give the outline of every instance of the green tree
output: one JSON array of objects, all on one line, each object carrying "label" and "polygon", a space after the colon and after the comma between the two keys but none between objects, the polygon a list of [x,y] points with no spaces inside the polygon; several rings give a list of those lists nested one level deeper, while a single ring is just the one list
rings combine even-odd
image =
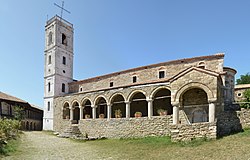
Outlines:
[{"label": "green tree", "polygon": [[236,80],[237,84],[250,84],[250,73],[245,74],[247,75],[241,75],[239,79]]},{"label": "green tree", "polygon": [[246,103],[242,103],[241,106],[241,107],[249,109],[250,107],[250,89],[246,89],[248,90],[245,90],[243,94],[244,98],[245,99],[241,102],[245,102]]},{"label": "green tree", "polygon": [[15,106],[14,109],[14,114],[15,112],[14,117],[15,119],[20,121],[25,118],[25,111],[23,107],[19,106]]}]

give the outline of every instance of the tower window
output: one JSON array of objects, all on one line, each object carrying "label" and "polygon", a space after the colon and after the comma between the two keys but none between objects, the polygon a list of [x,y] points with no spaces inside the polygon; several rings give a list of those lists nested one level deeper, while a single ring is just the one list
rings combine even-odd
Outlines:
[{"label": "tower window", "polygon": [[49,55],[48,60],[48,64],[51,64],[51,55]]},{"label": "tower window", "polygon": [[65,34],[62,34],[62,43],[63,45],[67,45],[67,39]]},{"label": "tower window", "polygon": [[65,85],[66,84],[62,83],[62,92],[65,92]]},{"label": "tower window", "polygon": [[113,87],[113,82],[110,82],[110,87]]},{"label": "tower window", "polygon": [[52,91],[51,90],[51,85],[49,81],[48,86],[48,92]]},{"label": "tower window", "polygon": [[52,40],[53,34],[51,31],[48,36],[48,45],[51,45],[53,42],[53,38]]},{"label": "tower window", "polygon": [[63,64],[66,65],[66,58],[67,57],[63,56]]},{"label": "tower window", "polygon": [[50,102],[48,100],[47,109],[49,112],[50,110]]},{"label": "tower window", "polygon": [[135,76],[133,76],[133,83],[136,83],[137,81],[137,77]]},{"label": "tower window", "polygon": [[159,71],[159,78],[164,78],[165,76],[165,71]]}]

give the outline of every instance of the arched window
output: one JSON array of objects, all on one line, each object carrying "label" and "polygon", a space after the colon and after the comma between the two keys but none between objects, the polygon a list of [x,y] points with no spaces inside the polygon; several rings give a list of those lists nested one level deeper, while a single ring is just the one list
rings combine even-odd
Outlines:
[{"label": "arched window", "polygon": [[66,65],[66,58],[67,57],[63,56],[63,64]]},{"label": "arched window", "polygon": [[48,86],[48,92],[52,91],[51,90],[51,85],[49,81]]},{"label": "arched window", "polygon": [[65,85],[66,84],[62,83],[62,92],[65,92]]},{"label": "arched window", "polygon": [[62,34],[62,43],[63,45],[67,45],[67,39],[65,34]]},{"label": "arched window", "polygon": [[51,32],[49,32],[48,39],[48,45],[51,45],[53,42],[53,33]]},{"label": "arched window", "polygon": [[48,64],[51,64],[51,55],[49,55],[48,60]]},{"label": "arched window", "polygon": [[47,108],[49,112],[50,110],[50,101],[48,101]]}]

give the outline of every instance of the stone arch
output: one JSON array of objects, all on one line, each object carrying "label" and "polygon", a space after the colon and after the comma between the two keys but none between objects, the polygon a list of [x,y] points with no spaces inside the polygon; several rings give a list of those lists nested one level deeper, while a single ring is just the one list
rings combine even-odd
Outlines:
[{"label": "stone arch", "polygon": [[202,88],[196,87],[191,87],[182,94],[180,98],[180,104],[182,107],[188,118],[191,123],[206,122],[208,121],[208,115],[207,113],[209,112],[208,97],[206,91],[205,92]]},{"label": "stone arch", "polygon": [[32,131],[33,129],[33,124],[34,123],[30,122],[30,126],[29,130]]},{"label": "stone arch", "polygon": [[107,102],[108,105],[108,101],[107,98],[103,95],[98,95],[100,96],[96,96],[93,102],[94,105],[96,105],[99,99],[102,98]]},{"label": "stone arch", "polygon": [[80,103],[76,100],[75,99],[72,103],[72,108],[71,108],[73,111],[73,118],[72,116],[73,120],[72,123],[75,124],[77,124],[79,122],[80,118]]},{"label": "stone arch", "polygon": [[172,102],[180,102],[181,96],[188,90],[194,88],[199,88],[205,91],[207,95],[209,101],[210,100],[211,100],[215,98],[213,93],[209,87],[201,83],[195,82],[191,83],[185,85],[178,90],[175,95]]},{"label": "stone arch", "polygon": [[158,91],[162,89],[166,89],[170,91],[170,88],[167,86],[161,86],[159,87],[158,87],[154,89],[153,90],[150,94],[149,98],[152,99],[153,99],[153,98]]},{"label": "stone arch", "polygon": [[169,88],[164,86],[162,86],[153,90],[153,91],[150,96],[150,100],[151,98],[153,101],[153,116],[162,115],[169,115],[173,114],[173,107],[171,103],[171,92]]},{"label": "stone arch", "polygon": [[82,111],[83,117],[82,115],[83,119],[87,119],[92,118],[92,102],[90,98],[86,97],[82,100],[81,104],[83,108],[83,113]]},{"label": "stone arch", "polygon": [[29,121],[26,121],[26,130],[29,130]]},{"label": "stone arch", "polygon": [[136,111],[137,112],[141,112],[142,116],[144,117],[148,116],[148,104],[146,100],[146,97],[145,92],[137,90],[135,91],[133,91],[128,98],[129,102],[131,102],[130,105],[130,113],[131,117],[135,116]]},{"label": "stone arch", "polygon": [[70,103],[67,101],[66,100],[63,104],[63,109],[62,107],[63,113],[63,117],[62,115],[63,119],[70,119]]},{"label": "stone arch", "polygon": [[107,118],[107,107],[108,103],[106,98],[105,97],[105,96],[100,95],[96,97],[94,101],[94,105],[96,106],[95,110],[96,108],[96,118]]},{"label": "stone arch", "polygon": [[109,101],[111,104],[113,99],[114,101],[114,99],[117,95],[121,95],[124,99],[125,101],[125,97],[124,94],[120,92],[115,92],[117,93],[112,94],[109,99]]},{"label": "stone arch", "polygon": [[114,118],[119,118],[126,117],[126,109],[125,98],[123,94],[121,93],[116,93],[112,95],[110,99],[111,109],[111,117]]},{"label": "stone arch", "polygon": [[131,102],[131,100],[135,94],[140,93],[144,94],[146,98],[146,92],[142,90],[135,90],[133,91],[128,95],[127,100],[129,102]]}]

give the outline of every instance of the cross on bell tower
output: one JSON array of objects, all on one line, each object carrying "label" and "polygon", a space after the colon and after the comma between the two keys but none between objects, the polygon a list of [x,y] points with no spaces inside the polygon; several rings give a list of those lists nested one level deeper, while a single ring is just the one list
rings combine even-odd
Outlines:
[{"label": "cross on bell tower", "polygon": [[61,11],[60,19],[62,19],[63,13],[63,11],[65,11],[70,14],[70,12],[64,8],[64,1],[62,1],[62,6],[59,5],[55,3],[53,4],[62,10]]}]

